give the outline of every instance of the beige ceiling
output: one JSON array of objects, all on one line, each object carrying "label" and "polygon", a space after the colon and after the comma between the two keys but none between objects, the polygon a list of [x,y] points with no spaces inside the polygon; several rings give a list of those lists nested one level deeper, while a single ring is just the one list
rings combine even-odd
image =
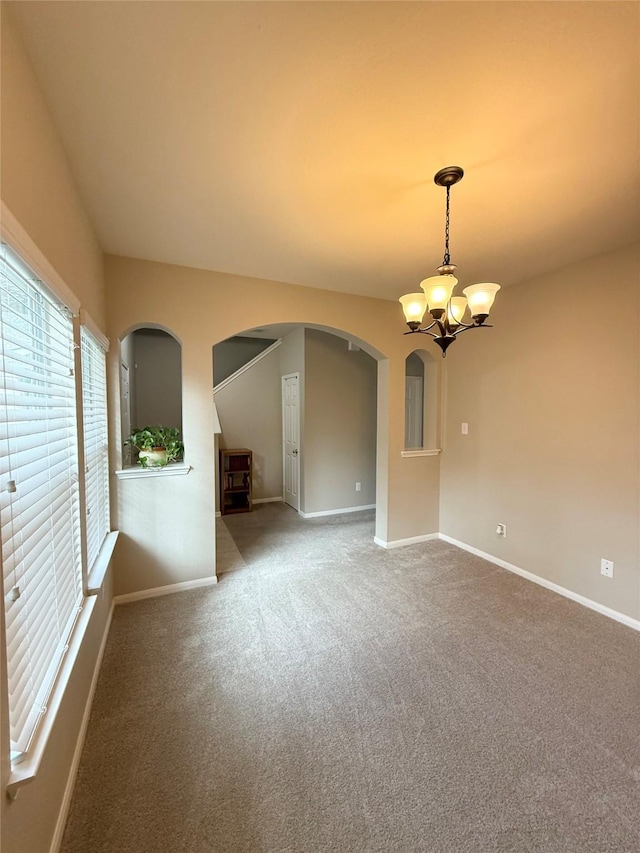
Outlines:
[{"label": "beige ceiling", "polygon": [[464,285],[483,279],[510,284],[638,239],[639,5],[634,2],[496,2],[11,2],[19,27],[56,122],[89,213],[106,252],[394,299],[432,273],[442,258],[444,191],[433,184],[434,171],[447,164],[463,165],[466,177],[452,192],[452,256]]}]

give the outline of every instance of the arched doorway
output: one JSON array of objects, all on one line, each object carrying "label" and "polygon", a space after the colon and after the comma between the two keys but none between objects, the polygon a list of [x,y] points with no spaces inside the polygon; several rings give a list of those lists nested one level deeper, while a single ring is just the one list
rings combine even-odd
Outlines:
[{"label": "arched doorway", "polygon": [[[254,504],[289,502],[303,519],[368,511],[373,520],[376,503],[378,362],[383,358],[374,348],[342,331],[319,326],[287,324],[283,326],[265,326],[257,330],[246,330],[214,347],[214,375],[223,376],[227,371],[215,368],[216,355],[226,364],[244,348],[249,360],[214,388],[214,399],[221,428],[217,449],[235,447],[252,449],[254,464]],[[295,382],[298,392],[300,436],[296,445],[300,492],[295,505],[287,494],[286,446],[284,442],[287,420],[282,394],[284,383]],[[218,552],[224,558],[224,543],[219,541]],[[220,492],[220,472],[215,481]]]}]

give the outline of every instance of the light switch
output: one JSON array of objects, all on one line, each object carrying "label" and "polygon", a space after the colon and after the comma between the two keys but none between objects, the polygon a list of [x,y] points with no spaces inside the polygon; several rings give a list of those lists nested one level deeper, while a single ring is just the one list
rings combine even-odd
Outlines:
[{"label": "light switch", "polygon": [[468,423],[464,422],[461,425],[461,434],[466,435],[468,434]]}]

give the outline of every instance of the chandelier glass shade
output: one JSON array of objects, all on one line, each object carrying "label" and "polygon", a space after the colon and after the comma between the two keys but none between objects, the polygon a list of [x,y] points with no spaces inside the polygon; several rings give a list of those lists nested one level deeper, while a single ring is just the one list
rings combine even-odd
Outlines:
[{"label": "chandelier glass shade", "polygon": [[[449,247],[450,199],[450,187],[463,178],[464,171],[458,165],[442,168],[435,176],[434,181],[437,185],[446,187],[445,247],[443,262],[437,269],[438,275],[427,278],[420,283],[421,291],[407,294],[399,298],[409,330],[406,334],[429,334],[441,349],[444,357],[447,349],[460,333],[473,328],[488,327],[486,323],[497,292],[501,286],[495,283],[481,283],[468,286],[463,290],[464,296],[452,296],[459,279],[455,278],[456,265],[451,263]],[[427,312],[431,316],[427,326],[422,326],[424,316]],[[464,322],[464,315],[469,310],[470,322]]]}]

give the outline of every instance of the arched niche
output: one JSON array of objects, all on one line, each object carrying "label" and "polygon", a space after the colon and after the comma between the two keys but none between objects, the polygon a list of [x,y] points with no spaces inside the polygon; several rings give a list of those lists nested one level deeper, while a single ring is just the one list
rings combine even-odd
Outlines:
[{"label": "arched niche", "polygon": [[439,447],[438,425],[439,421],[439,365],[435,358],[425,350],[415,350],[406,357],[405,364],[405,450],[433,450]]},{"label": "arched niche", "polygon": [[[178,428],[182,432],[182,345],[178,338],[168,329],[153,324],[137,326],[126,333],[120,340],[120,401],[122,438],[123,444],[133,430],[150,425],[159,425]],[[123,450],[125,466],[131,463],[128,445]]]}]

